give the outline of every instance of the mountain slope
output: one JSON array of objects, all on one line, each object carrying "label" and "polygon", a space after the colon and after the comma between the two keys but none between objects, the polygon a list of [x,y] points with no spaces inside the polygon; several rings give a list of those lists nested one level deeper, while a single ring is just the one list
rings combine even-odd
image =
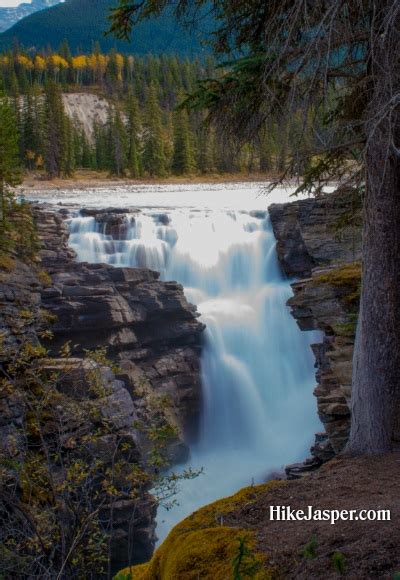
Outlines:
[{"label": "mountain slope", "polygon": [[32,0],[32,3],[23,3],[16,7],[0,7],[0,32],[3,32],[7,30],[20,20],[36,12],[58,4],[61,0]]},{"label": "mountain slope", "polygon": [[[64,39],[68,40],[73,52],[92,50],[94,42],[99,41],[103,52],[115,47],[120,52],[140,54],[160,54],[167,53],[185,57],[199,56],[205,50],[200,43],[199,35],[184,29],[178,24],[172,16],[166,16],[143,23],[135,29],[131,42],[116,41],[113,37],[104,37],[104,32],[108,26],[107,18],[111,7],[116,6],[116,0],[66,0],[66,2],[27,17],[15,24],[11,29],[0,35],[0,49],[4,50],[11,47],[15,39],[27,49],[34,47],[38,50],[49,46],[56,50]],[[202,28],[208,24],[202,23]]]}]

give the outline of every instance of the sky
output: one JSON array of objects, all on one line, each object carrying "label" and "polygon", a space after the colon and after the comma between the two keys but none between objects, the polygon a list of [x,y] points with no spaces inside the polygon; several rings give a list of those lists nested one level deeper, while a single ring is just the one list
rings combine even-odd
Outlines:
[{"label": "sky", "polygon": [[23,2],[29,3],[32,1],[30,0],[0,0],[0,7],[14,7],[22,3]]}]

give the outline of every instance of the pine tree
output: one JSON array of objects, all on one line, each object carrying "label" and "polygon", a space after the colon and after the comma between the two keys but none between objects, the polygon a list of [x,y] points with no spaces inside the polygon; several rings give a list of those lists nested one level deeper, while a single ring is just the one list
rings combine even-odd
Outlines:
[{"label": "pine tree", "polygon": [[32,102],[34,121],[34,150],[36,154],[36,160],[44,159],[46,144],[46,125],[45,100],[43,99],[42,90],[38,84],[34,84],[32,91]]},{"label": "pine tree", "polygon": [[68,123],[67,124],[63,105],[61,92],[59,86],[51,81],[47,86],[45,95],[46,103],[45,107],[46,117],[46,125],[47,129],[46,134],[45,163],[47,172],[50,177],[60,176],[64,173],[69,174],[71,167],[70,148],[71,144]]},{"label": "pine tree", "polygon": [[203,173],[211,173],[216,172],[216,163],[215,159],[216,155],[216,146],[215,131],[212,126],[202,124],[200,120],[200,126],[198,132],[197,162],[198,169]]},{"label": "pine tree", "polygon": [[0,97],[0,249],[4,250],[7,246],[8,217],[12,201],[10,189],[21,182],[21,172],[19,158],[18,135],[16,125],[16,119],[12,108],[5,98]]},{"label": "pine tree", "polygon": [[24,159],[27,161],[29,169],[32,169],[32,163],[34,158],[35,144],[35,123],[33,105],[33,100],[32,91],[28,90],[23,100],[21,125],[20,148],[21,153]]},{"label": "pine tree", "polygon": [[164,147],[164,142],[162,122],[162,112],[159,104],[156,85],[152,83],[149,88],[146,106],[145,117],[144,135],[145,141],[143,155],[143,164],[144,168],[151,177],[158,176],[166,176],[166,161]]},{"label": "pine tree", "polygon": [[108,151],[107,158],[107,163],[110,174],[120,177],[125,176],[127,165],[127,139],[126,130],[119,111],[110,107],[107,124],[107,147]]},{"label": "pine tree", "polygon": [[80,166],[84,168],[93,168],[93,150],[83,128],[80,132],[82,147],[82,154]]},{"label": "pine tree", "polygon": [[76,130],[72,122],[68,116],[63,113],[62,116],[63,130],[65,138],[62,159],[61,172],[63,176],[71,177],[75,169],[75,158],[74,143]]},{"label": "pine tree", "polygon": [[109,159],[107,145],[107,127],[102,126],[97,123],[95,123],[93,132],[94,136],[95,151],[94,154],[94,168],[102,170],[109,168]]},{"label": "pine tree", "polygon": [[116,110],[114,116],[114,121],[113,142],[112,146],[113,158],[113,166],[114,164],[113,172],[118,176],[124,176],[126,171],[127,159],[127,139],[125,127],[121,117],[120,111]]},{"label": "pine tree", "polygon": [[128,124],[127,122],[128,144],[127,165],[130,176],[134,178],[140,177],[142,174],[142,165],[140,151],[141,146],[140,141],[140,137],[142,130],[139,107],[137,99],[130,93],[128,98],[127,109],[127,116]]},{"label": "pine tree", "polygon": [[189,174],[194,172],[196,168],[196,164],[193,147],[193,137],[190,130],[188,114],[186,110],[177,110],[174,115],[174,151],[172,165],[172,171],[177,174]]}]

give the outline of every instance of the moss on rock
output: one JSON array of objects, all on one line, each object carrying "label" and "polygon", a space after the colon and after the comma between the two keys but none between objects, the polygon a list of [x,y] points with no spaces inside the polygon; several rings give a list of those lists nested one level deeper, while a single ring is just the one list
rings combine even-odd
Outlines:
[{"label": "moss on rock", "polygon": [[353,262],[340,267],[332,269],[327,272],[313,277],[313,284],[329,284],[344,290],[343,301],[350,307],[358,305],[360,294],[362,268],[360,262]]},{"label": "moss on rock", "polygon": [[263,485],[244,488],[234,495],[217,501],[200,509],[189,516],[173,528],[163,543],[157,550],[149,562],[123,570],[115,576],[115,580],[195,580],[199,579],[204,580],[231,580],[233,573],[232,563],[238,551],[239,540],[245,537],[247,547],[251,549],[253,562],[259,564],[259,568],[251,577],[257,580],[266,580],[278,577],[278,573],[275,567],[269,567],[265,555],[257,552],[256,539],[252,530],[227,525],[225,519],[231,513],[244,506],[255,502],[260,495],[279,485],[285,485],[280,481],[273,481]]},{"label": "moss on rock", "polygon": [[329,283],[335,286],[342,287],[357,287],[361,278],[361,262],[351,262],[353,263],[346,264],[338,268],[331,269],[329,272],[314,277],[313,282],[317,284],[320,283]]}]

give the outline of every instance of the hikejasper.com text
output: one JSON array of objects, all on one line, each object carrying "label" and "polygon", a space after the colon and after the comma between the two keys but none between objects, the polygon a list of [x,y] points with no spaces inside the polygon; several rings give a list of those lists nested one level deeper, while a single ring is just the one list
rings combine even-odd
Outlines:
[{"label": "hikejasper.com text", "polygon": [[390,510],[383,510],[364,509],[358,510],[354,509],[350,510],[342,509],[343,510],[331,509],[319,509],[312,506],[308,506],[304,509],[293,509],[289,506],[270,506],[269,512],[270,520],[275,521],[326,521],[334,524],[339,521],[391,521],[391,514]]}]

